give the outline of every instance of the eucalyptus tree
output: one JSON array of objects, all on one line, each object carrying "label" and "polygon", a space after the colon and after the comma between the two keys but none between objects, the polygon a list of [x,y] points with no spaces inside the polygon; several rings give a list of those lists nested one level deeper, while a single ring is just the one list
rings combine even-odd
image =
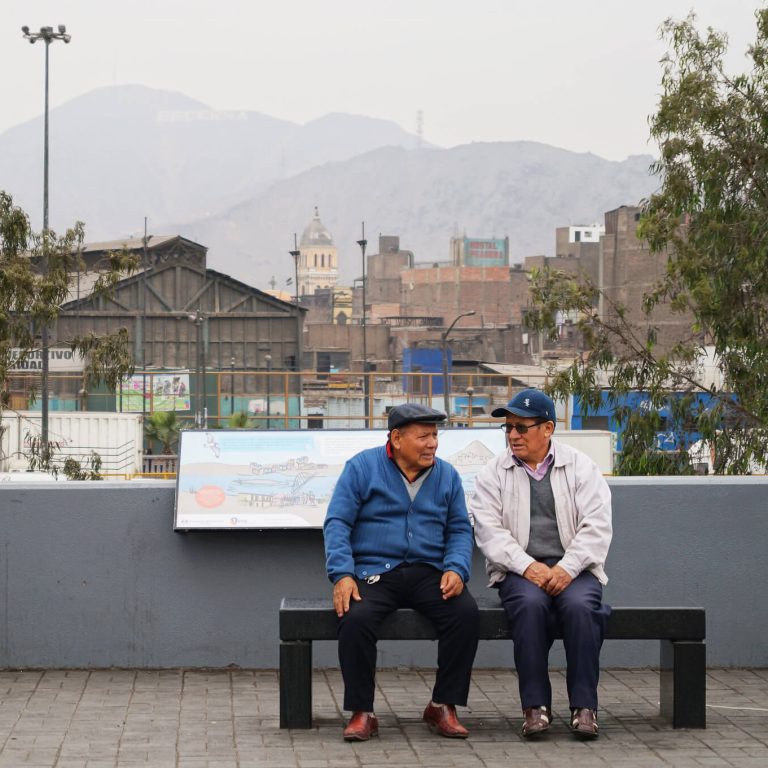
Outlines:
[{"label": "eucalyptus tree", "polygon": [[[660,409],[666,405],[679,429],[699,432],[714,452],[716,473],[741,473],[766,464],[768,440],[768,150],[768,8],[756,10],[756,37],[746,54],[748,64],[743,73],[729,73],[724,62],[728,46],[727,36],[710,28],[700,32],[693,14],[681,21],[667,20],[660,29],[669,49],[662,62],[661,95],[656,113],[650,118],[650,131],[660,153],[651,170],[660,176],[660,189],[645,202],[638,230],[652,253],[668,255],[665,274],[642,299],[643,323],[631,323],[627,306],[605,303],[602,317],[597,313],[599,289],[585,281],[577,283],[567,275],[544,271],[533,275],[531,326],[554,333],[556,313],[569,310],[576,315],[588,353],[553,377],[549,389],[556,394],[575,393],[594,408],[605,390],[625,429],[624,449],[616,470],[627,475],[690,471],[684,445],[681,454],[662,454],[654,449]],[[661,310],[683,313],[691,319],[690,334],[670,346],[659,345],[656,318]],[[619,407],[629,390],[647,391],[649,408],[641,412]],[[705,378],[701,362],[711,350],[717,377]]]},{"label": "eucalyptus tree", "polygon": [[[27,215],[6,192],[0,191],[0,414],[10,406],[9,376],[39,351],[42,327],[53,328],[70,293],[72,277],[82,263],[81,253],[84,237],[84,225],[78,222],[61,236],[49,229],[39,233],[33,232]],[[68,339],[58,339],[56,344],[65,345],[82,356],[84,361],[83,385],[91,387],[103,381],[110,389],[116,388],[120,380],[133,371],[133,358],[127,329],[121,328],[111,334],[101,335],[90,332]],[[107,263],[99,265],[98,276],[92,289],[95,294],[109,294],[117,282],[131,272],[137,264],[129,253],[123,251],[111,254]]]}]

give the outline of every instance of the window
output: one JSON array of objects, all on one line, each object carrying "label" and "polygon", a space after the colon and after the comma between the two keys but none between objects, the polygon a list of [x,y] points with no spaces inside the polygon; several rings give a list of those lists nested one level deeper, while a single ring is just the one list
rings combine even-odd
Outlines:
[{"label": "window", "polygon": [[331,366],[331,352],[317,352],[317,379],[327,379],[327,374],[330,370]]}]

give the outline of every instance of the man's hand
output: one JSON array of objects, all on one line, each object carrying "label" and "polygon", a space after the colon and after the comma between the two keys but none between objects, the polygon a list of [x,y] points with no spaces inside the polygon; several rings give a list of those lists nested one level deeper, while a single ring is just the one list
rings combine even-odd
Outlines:
[{"label": "man's hand", "polygon": [[449,570],[444,572],[441,579],[440,586],[443,599],[446,600],[460,595],[464,587],[463,579],[457,573]]},{"label": "man's hand", "polygon": [[551,571],[550,567],[543,563],[537,561],[532,563],[528,567],[523,573],[523,577],[525,578],[546,591],[546,586],[551,578]]},{"label": "man's hand", "polygon": [[566,589],[573,579],[562,567],[555,565],[550,570],[550,578],[543,588],[551,596],[557,596]]},{"label": "man's hand", "polygon": [[357,584],[354,578],[349,576],[344,576],[334,584],[333,593],[333,604],[338,617],[342,617],[349,610],[351,598],[359,602],[362,599],[359,592]]}]

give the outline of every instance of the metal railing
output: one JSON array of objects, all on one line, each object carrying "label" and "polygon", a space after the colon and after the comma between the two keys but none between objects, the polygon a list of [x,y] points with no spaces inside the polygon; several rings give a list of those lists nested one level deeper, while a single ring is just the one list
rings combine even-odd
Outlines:
[{"label": "metal railing", "polygon": [[[100,390],[85,392],[80,374],[50,374],[49,406],[52,411],[98,411],[151,414],[157,410],[174,411],[185,426],[194,423],[198,410],[204,413],[207,427],[226,426],[235,414],[247,414],[249,427],[259,429],[321,428],[326,427],[350,428],[385,427],[389,408],[404,402],[420,402],[442,410],[444,406],[443,375],[438,372],[367,372],[224,370],[207,372],[202,386],[194,371],[138,371],[129,382],[115,392]],[[514,393],[527,386],[542,386],[546,376],[519,377],[490,373],[454,372],[447,375],[451,425],[456,426],[480,426],[491,423],[489,415],[493,408],[508,401]],[[9,382],[12,408],[39,410],[39,375],[18,373]]]}]

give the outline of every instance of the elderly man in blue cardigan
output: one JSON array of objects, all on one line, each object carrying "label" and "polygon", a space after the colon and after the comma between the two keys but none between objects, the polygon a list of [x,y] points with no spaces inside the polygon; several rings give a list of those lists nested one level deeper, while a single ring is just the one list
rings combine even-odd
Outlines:
[{"label": "elderly man in blue cardigan", "polygon": [[333,602],[339,618],[338,647],[340,665],[345,686],[344,709],[353,713],[343,735],[346,741],[364,741],[379,733],[374,708],[377,630],[385,617],[400,607],[412,608],[426,615],[434,625],[438,639],[438,667],[431,699],[422,719],[442,736],[465,739],[468,733],[458,719],[455,706],[467,704],[472,665],[477,648],[478,614],[476,602],[465,586],[470,574],[473,538],[460,477],[452,466],[436,457],[438,425],[447,415],[419,404],[404,404],[391,410],[388,421],[389,433],[386,445],[362,451],[348,461],[335,487],[324,525],[327,572],[333,586]]}]

